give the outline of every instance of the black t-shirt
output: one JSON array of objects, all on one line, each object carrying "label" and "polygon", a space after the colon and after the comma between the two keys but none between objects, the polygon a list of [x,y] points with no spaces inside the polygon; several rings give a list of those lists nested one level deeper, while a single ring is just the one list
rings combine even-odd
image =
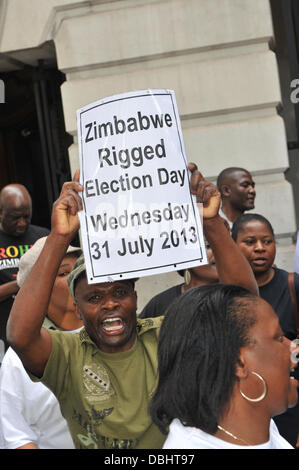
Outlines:
[{"label": "black t-shirt", "polygon": [[158,294],[151,299],[146,305],[143,309],[138,318],[151,318],[159,316],[164,315],[166,311],[170,305],[175,299],[181,295],[182,284],[172,287]]},{"label": "black t-shirt", "polygon": [[[275,272],[274,276],[270,282],[264,286],[259,287],[259,295],[270,304],[278,316],[282,330],[287,337],[292,340],[296,337],[296,325],[293,312],[293,308],[289,292],[288,281],[288,272],[278,268],[274,268]],[[139,318],[151,318],[165,314],[165,312],[175,298],[179,297],[181,293],[182,284],[172,287],[154,296],[145,306],[139,316]],[[299,275],[295,273],[294,280],[296,294],[299,306]]]},{"label": "black t-shirt", "polygon": [[[288,272],[278,268],[274,268],[275,272],[274,276],[268,284],[259,287],[259,295],[270,304],[278,316],[281,327],[286,337],[291,340],[296,338],[296,324],[288,284]],[[297,302],[299,302],[299,275],[295,273],[294,280]]]},{"label": "black t-shirt", "polygon": [[[19,261],[21,256],[40,238],[48,235],[51,232],[46,228],[33,225],[29,225],[27,230],[21,237],[13,237],[0,230],[0,285],[16,280],[17,276]],[[9,346],[6,339],[6,324],[14,299],[14,295],[0,303],[0,365],[2,361],[3,349],[6,350]]]}]

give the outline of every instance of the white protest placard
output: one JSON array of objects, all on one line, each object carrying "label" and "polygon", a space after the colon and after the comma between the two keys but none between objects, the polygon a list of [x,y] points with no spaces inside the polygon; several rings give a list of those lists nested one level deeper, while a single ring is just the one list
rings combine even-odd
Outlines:
[{"label": "white protest placard", "polygon": [[201,220],[194,196],[190,195],[189,175],[178,111],[174,92],[170,90],[146,90],[112,96],[87,105],[77,111],[78,136],[80,159],[80,181],[84,188],[81,194],[84,208],[80,213],[81,234],[87,274],[88,283],[106,282],[150,275],[183,269],[207,263]]}]

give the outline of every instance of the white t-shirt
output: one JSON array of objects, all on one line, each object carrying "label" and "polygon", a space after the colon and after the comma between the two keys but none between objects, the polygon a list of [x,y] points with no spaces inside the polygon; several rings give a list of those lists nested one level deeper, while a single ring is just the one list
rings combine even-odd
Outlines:
[{"label": "white t-shirt", "polygon": [[220,208],[218,212],[219,212],[219,214],[222,218],[226,220],[229,225],[231,231],[233,224],[233,222],[229,220],[222,210],[222,208]]},{"label": "white t-shirt", "polygon": [[293,447],[280,435],[275,423],[272,419],[270,423],[270,436],[269,441],[259,445],[249,446],[238,445],[224,441],[197,428],[184,426],[178,419],[174,419],[170,425],[170,431],[162,449],[293,449]]},{"label": "white t-shirt", "polygon": [[25,370],[21,361],[12,348],[9,348],[4,357],[0,371],[0,447],[6,449],[15,449],[31,442],[35,443],[39,449],[74,449],[74,445],[66,422],[61,413],[59,404],[53,393],[45,386],[41,383],[36,383],[31,380]]}]

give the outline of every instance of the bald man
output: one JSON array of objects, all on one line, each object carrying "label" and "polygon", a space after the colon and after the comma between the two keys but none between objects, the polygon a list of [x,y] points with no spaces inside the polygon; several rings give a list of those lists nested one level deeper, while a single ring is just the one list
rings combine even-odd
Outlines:
[{"label": "bald man", "polygon": [[14,297],[18,290],[16,279],[20,257],[33,245],[36,240],[48,234],[50,230],[30,224],[32,215],[32,203],[30,194],[24,186],[19,184],[9,184],[2,189],[0,193],[0,365],[8,344],[6,338],[6,325],[8,317],[13,301]]},{"label": "bald man", "polygon": [[222,204],[219,213],[229,224],[230,228],[231,228],[236,219],[246,211],[254,209],[254,205],[256,193],[255,188],[255,184],[249,171],[243,168],[237,167],[230,167],[225,169],[218,175],[217,182],[218,189],[221,194],[221,198]]}]

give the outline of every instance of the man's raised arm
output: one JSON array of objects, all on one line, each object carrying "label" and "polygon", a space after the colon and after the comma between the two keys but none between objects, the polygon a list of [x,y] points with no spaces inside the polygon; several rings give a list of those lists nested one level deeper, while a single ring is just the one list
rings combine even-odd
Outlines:
[{"label": "man's raised arm", "polygon": [[204,234],[212,249],[215,260],[220,282],[228,284],[235,284],[246,288],[258,295],[258,287],[252,270],[249,264],[230,235],[224,221],[218,214],[220,202],[220,194],[216,186],[205,180],[195,164],[191,163],[188,166],[191,173],[190,183],[191,193],[196,195],[197,202],[203,204],[203,226]]},{"label": "man's raised arm", "polygon": [[72,182],[64,183],[60,196],[53,206],[51,223],[52,227],[51,232],[48,236],[43,249],[39,257],[18,293],[14,302],[7,325],[7,337],[12,347],[20,357],[26,369],[35,375],[41,377],[50,354],[52,345],[51,336],[42,326],[47,309],[52,289],[60,264],[71,241],[79,228],[79,222],[78,211],[82,209],[82,202],[78,193],[83,189],[79,182],[79,171],[77,171]]}]

